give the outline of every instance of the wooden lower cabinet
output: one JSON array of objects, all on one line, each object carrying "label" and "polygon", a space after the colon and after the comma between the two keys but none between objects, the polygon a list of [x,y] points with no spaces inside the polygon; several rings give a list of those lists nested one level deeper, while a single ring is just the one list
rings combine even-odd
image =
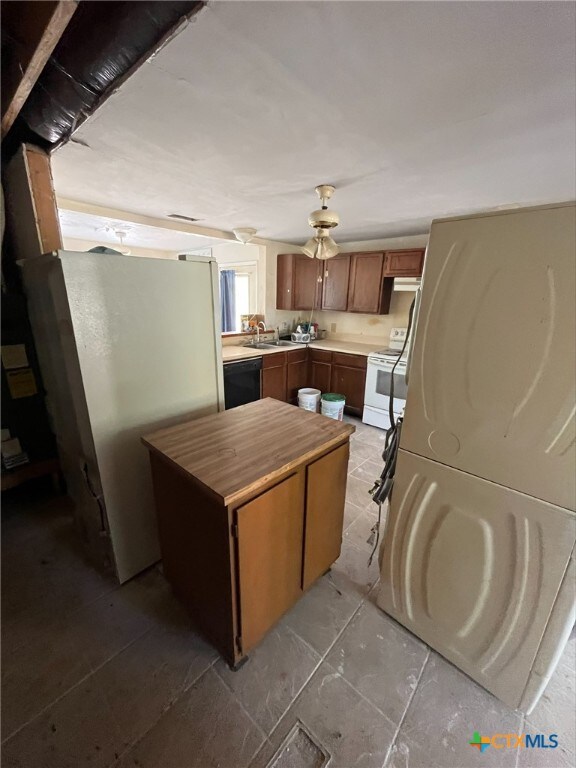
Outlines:
[{"label": "wooden lower cabinet", "polygon": [[231,506],[220,505],[208,490],[155,454],[150,454],[164,571],[176,594],[187,607],[198,627],[233,667],[257,645],[266,633],[299,598],[338,558],[341,547],[349,446],[347,433],[344,442],[312,460],[293,467],[284,479]]},{"label": "wooden lower cabinet", "polygon": [[331,376],[331,391],[344,395],[346,400],[346,411],[355,415],[361,416],[363,411],[366,376],[366,371],[360,369],[339,365],[333,365]]},{"label": "wooden lower cabinet", "polygon": [[330,390],[331,370],[331,364],[322,362],[312,361],[310,364],[310,387],[320,390],[322,394],[332,391]]},{"label": "wooden lower cabinet", "polygon": [[367,358],[363,356],[333,352],[331,379],[331,391],[344,395],[346,399],[346,411],[357,416],[361,416],[363,410],[366,378]]},{"label": "wooden lower cabinet", "polygon": [[287,402],[297,406],[298,403],[298,390],[310,386],[309,376],[308,349],[298,349],[287,352]]},{"label": "wooden lower cabinet", "polygon": [[308,351],[310,355],[310,376],[311,386],[318,389],[323,393],[330,392],[341,394],[345,396],[346,402],[345,411],[353,415],[362,416],[365,390],[367,360],[364,356],[338,352],[331,352],[324,350],[316,350],[312,348]]},{"label": "wooden lower cabinet", "polygon": [[344,504],[349,454],[349,447],[347,443],[309,465],[306,470],[307,475],[306,522],[302,585],[305,590],[325,572],[329,565],[339,557],[342,539]]},{"label": "wooden lower cabinet", "polygon": [[309,368],[310,386],[321,391],[323,394],[330,391],[332,352],[324,350],[318,350],[313,348],[309,348]]},{"label": "wooden lower cabinet", "polygon": [[261,383],[261,398],[265,398],[270,397],[283,402],[287,401],[287,384],[286,353],[275,353],[270,355],[263,355],[262,360]]},{"label": "wooden lower cabinet", "polygon": [[271,627],[302,595],[302,565],[301,556],[304,531],[304,505],[305,477],[303,471],[292,475],[274,487],[235,510],[236,559],[239,595],[239,625],[238,644],[244,652],[254,647]]},{"label": "wooden lower cabinet", "polygon": [[362,417],[365,388],[367,360],[366,356],[310,348],[267,355],[263,355],[261,397],[267,397],[297,405],[297,396],[299,388],[310,387],[318,389],[323,393],[332,392],[344,395],[346,399],[345,412]]}]

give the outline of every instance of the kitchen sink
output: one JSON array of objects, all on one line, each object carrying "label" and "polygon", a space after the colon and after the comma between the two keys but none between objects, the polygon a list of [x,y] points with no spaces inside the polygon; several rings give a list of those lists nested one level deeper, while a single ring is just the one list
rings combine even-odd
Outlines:
[{"label": "kitchen sink", "polygon": [[249,343],[242,345],[247,348],[262,349],[272,349],[276,348],[277,344],[267,343],[262,342],[260,343]]},{"label": "kitchen sink", "polygon": [[304,345],[299,343],[283,340],[275,341],[253,343],[249,343],[242,345],[250,348],[263,349],[271,349],[279,347],[300,347]]}]

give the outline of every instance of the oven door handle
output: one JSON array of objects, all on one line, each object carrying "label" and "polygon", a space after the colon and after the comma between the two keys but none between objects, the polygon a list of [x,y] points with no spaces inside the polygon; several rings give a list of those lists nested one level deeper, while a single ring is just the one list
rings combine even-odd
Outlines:
[{"label": "oven door handle", "polygon": [[[382,369],[389,373],[393,373],[392,372],[394,365],[387,362],[381,361],[375,358],[368,358],[368,365]],[[396,366],[395,375],[401,374],[405,369],[404,365],[400,366]]]}]

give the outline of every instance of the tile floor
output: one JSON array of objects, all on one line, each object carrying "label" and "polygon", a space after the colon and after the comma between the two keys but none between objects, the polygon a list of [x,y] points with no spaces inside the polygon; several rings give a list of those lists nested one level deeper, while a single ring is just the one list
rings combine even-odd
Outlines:
[{"label": "tile floor", "polygon": [[[503,766],[511,768],[567,768],[574,765],[575,639],[573,635],[559,667],[541,702],[528,718],[504,706],[375,607],[378,564],[367,565],[376,510],[367,492],[380,470],[383,433],[357,422],[352,443],[343,546],[341,558],[264,640],[241,669],[234,673],[192,629],[157,567],[120,588],[84,563],[71,523],[69,502],[38,487],[5,497],[2,515],[3,620],[2,625],[2,747],[4,768],[75,768],[116,766],[120,768],[323,768],[466,768],[476,766]],[[482,755],[467,745],[475,729],[482,733],[532,731],[559,734],[560,746],[555,750],[488,750]]]}]

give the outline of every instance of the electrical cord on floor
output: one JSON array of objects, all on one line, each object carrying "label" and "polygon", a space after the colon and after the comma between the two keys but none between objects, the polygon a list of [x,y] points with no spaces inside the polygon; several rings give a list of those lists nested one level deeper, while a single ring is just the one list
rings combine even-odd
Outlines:
[{"label": "electrical cord on floor", "polygon": [[378,520],[373,529],[376,535],[375,542],[368,561],[368,566],[370,566],[379,543],[382,507],[383,503],[390,497],[393,486],[403,418],[394,419],[394,373],[399,361],[404,353],[409,339],[412,326],[415,303],[415,298],[410,307],[407,331],[403,346],[399,355],[394,363],[390,376],[389,417],[391,425],[386,432],[385,447],[382,456],[384,463],[383,471],[370,491],[373,500],[378,506]]}]

